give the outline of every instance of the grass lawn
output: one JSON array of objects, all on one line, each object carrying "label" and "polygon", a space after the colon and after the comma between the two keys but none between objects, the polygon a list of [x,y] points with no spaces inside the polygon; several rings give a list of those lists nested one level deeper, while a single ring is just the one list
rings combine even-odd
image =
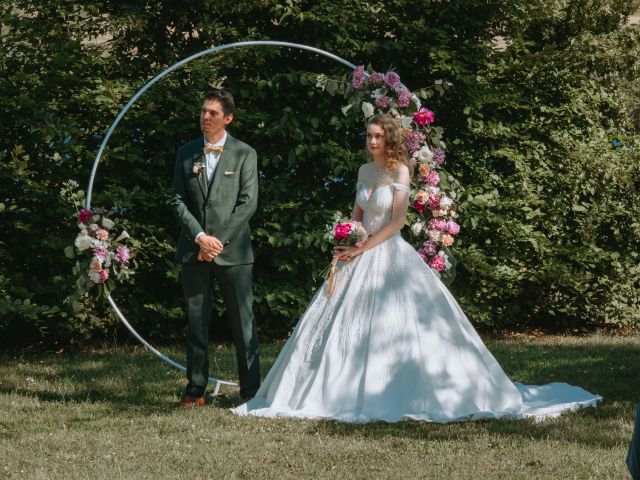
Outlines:
[{"label": "grass lawn", "polygon": [[[314,478],[543,479],[629,479],[624,462],[631,435],[635,407],[640,398],[640,337],[585,336],[487,340],[487,345],[513,380],[529,383],[565,381],[606,397],[597,409],[586,409],[542,422],[505,420],[458,423],[444,425],[412,422],[356,425],[325,421],[275,420],[237,417],[228,412],[229,400],[217,400],[200,409],[180,412],[174,408],[185,385],[182,373],[163,363],[138,346],[85,352],[0,355],[0,478],[56,479],[95,478],[123,479]],[[224,378],[235,379],[234,353],[229,346],[212,346],[212,371]],[[267,372],[282,344],[262,345],[263,372]],[[181,361],[184,355],[179,347],[163,352]]]}]

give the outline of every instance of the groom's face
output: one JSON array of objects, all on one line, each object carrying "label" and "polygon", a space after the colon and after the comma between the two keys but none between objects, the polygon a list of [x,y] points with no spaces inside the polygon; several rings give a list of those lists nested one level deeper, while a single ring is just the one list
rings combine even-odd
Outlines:
[{"label": "groom's face", "polygon": [[203,134],[211,141],[216,141],[222,134],[226,127],[233,120],[233,115],[225,115],[222,105],[218,100],[212,99],[214,100],[205,100],[202,107],[200,118],[200,124]]}]

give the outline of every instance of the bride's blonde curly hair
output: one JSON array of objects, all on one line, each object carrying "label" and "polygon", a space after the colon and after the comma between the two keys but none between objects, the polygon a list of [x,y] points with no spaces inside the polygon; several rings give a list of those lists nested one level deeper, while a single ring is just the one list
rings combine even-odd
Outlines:
[{"label": "bride's blonde curly hair", "polygon": [[[391,172],[396,169],[399,162],[407,166],[411,176],[413,172],[412,164],[408,161],[408,154],[401,126],[399,120],[387,114],[376,114],[369,118],[366,125],[368,130],[369,125],[376,125],[382,128],[386,134],[385,138],[386,144],[386,168],[387,172]],[[368,148],[364,147],[369,161],[373,160]]]}]

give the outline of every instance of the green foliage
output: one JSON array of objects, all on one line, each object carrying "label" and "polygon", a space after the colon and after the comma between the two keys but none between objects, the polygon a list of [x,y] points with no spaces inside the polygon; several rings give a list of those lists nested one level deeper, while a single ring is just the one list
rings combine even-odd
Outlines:
[{"label": "green foliage", "polygon": [[[542,2],[439,2],[332,0],[323,2],[210,0],[198,4],[167,2],[70,2],[38,0],[0,3],[0,100],[4,118],[0,128],[0,342],[24,342],[47,336],[47,341],[86,341],[111,333],[118,324],[102,301],[91,315],[80,319],[63,300],[73,291],[72,266],[62,253],[77,233],[72,213],[58,194],[70,178],[84,186],[100,142],[120,109],[145,82],[175,62],[211,46],[251,39],[287,40],[324,48],[356,64],[371,64],[377,70],[395,69],[410,88],[419,88],[441,79],[453,84],[443,96],[437,93],[423,102],[439,116],[448,148],[447,169],[465,185],[461,214],[466,223],[457,246],[459,276],[451,287],[473,320],[501,326],[525,322],[568,326],[593,321],[635,321],[638,314],[637,251],[638,243],[638,143],[633,108],[626,101],[637,86],[638,30],[622,27],[626,15],[637,7],[637,1],[555,1],[550,9]],[[116,129],[97,172],[92,204],[121,210],[133,236],[142,242],[134,284],[113,294],[137,329],[157,340],[181,338],[184,304],[173,251],[178,228],[165,204],[177,146],[199,135],[197,117],[203,91],[220,83],[235,92],[238,108],[231,131],[258,149],[260,165],[260,208],[253,221],[255,249],[255,307],[263,335],[286,335],[306,305],[331,257],[321,235],[334,210],[350,211],[362,148],[361,123],[342,114],[340,100],[315,87],[317,73],[339,78],[346,70],[332,61],[299,50],[266,47],[238,49],[198,59],[170,74],[140,98]],[[490,41],[497,35],[505,37],[507,48],[498,52]],[[614,138],[624,146],[612,148]]]}]

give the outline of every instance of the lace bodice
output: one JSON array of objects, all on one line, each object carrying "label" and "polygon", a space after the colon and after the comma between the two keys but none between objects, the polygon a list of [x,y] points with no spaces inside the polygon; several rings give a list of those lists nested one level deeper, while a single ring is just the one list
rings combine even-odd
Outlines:
[{"label": "lace bodice", "polygon": [[356,203],[363,211],[363,215],[362,224],[369,234],[373,234],[379,230],[390,221],[392,213],[393,201],[396,190],[406,192],[410,191],[409,187],[399,183],[392,183],[380,186],[372,191],[364,182],[358,182],[356,192]]}]

